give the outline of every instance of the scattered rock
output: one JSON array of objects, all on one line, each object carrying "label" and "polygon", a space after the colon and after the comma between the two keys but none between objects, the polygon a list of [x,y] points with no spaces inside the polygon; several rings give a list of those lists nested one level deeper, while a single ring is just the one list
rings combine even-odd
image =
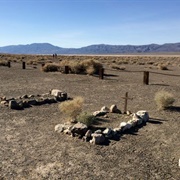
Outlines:
[{"label": "scattered rock", "polygon": [[111,105],[110,110],[111,113],[121,113],[121,112],[117,107],[116,105]]},{"label": "scattered rock", "polygon": [[37,102],[34,98],[33,100],[29,100],[26,102],[30,105],[37,105]]},{"label": "scattered rock", "polygon": [[82,123],[79,122],[74,125],[73,126],[71,130],[72,134],[74,135],[78,134],[76,135],[79,135],[83,137],[86,133],[88,129],[87,125],[86,125]]},{"label": "scattered rock", "polygon": [[72,134],[70,129],[66,129],[63,131],[64,133],[65,134],[71,135]]},{"label": "scattered rock", "polygon": [[55,132],[61,133],[62,132],[66,130],[71,130],[72,126],[71,124],[57,124],[55,127]]},{"label": "scattered rock", "polygon": [[56,97],[60,97],[62,92],[61,90],[56,89],[52,89],[51,91],[50,89],[50,94]]},{"label": "scattered rock", "polygon": [[126,113],[127,115],[131,115],[132,114],[131,111],[127,111]]},{"label": "scattered rock", "polygon": [[68,98],[67,93],[63,92],[62,91],[61,96],[62,100],[67,100]]},{"label": "scattered rock", "polygon": [[120,133],[121,132],[121,128],[115,128],[112,130],[116,133]]},{"label": "scattered rock", "polygon": [[1,97],[0,98],[1,101],[6,101],[6,96],[3,96]]},{"label": "scattered rock", "polygon": [[104,133],[105,137],[110,138],[112,138],[114,134],[113,130],[110,128],[106,128],[103,132],[103,135]]},{"label": "scattered rock", "polygon": [[21,109],[21,108],[18,103],[14,100],[10,100],[9,103],[9,107],[10,109],[14,109],[18,110]]},{"label": "scattered rock", "polygon": [[103,106],[100,111],[103,112],[109,113],[108,112],[110,111],[108,107],[104,106]]},{"label": "scattered rock", "polygon": [[97,130],[93,133],[98,134],[102,134],[102,130],[100,129]]},{"label": "scattered rock", "polygon": [[121,122],[119,127],[121,128],[121,129],[125,127],[127,123],[125,122]]},{"label": "scattered rock", "polygon": [[21,99],[25,99],[28,98],[28,95],[25,95],[21,96]]},{"label": "scattered rock", "polygon": [[132,125],[131,123],[126,123],[126,125],[121,128],[122,132],[126,131],[127,130],[131,129]]},{"label": "scattered rock", "polygon": [[103,116],[107,113],[106,112],[100,111],[95,111],[93,114],[93,116],[97,117],[98,116]]},{"label": "scattered rock", "polygon": [[55,132],[60,133],[64,131],[64,125],[62,124],[57,124],[55,127]]},{"label": "scattered rock", "polygon": [[34,98],[36,96],[34,95],[29,95],[28,98]]},{"label": "scattered rock", "polygon": [[102,117],[107,118],[108,118],[110,117],[106,114]]},{"label": "scattered rock", "polygon": [[6,100],[4,100],[0,102],[0,104],[5,106],[9,104],[8,103]]},{"label": "scattered rock", "polygon": [[85,137],[90,138],[92,133],[92,131],[91,130],[87,130],[86,135],[85,133]]},{"label": "scattered rock", "polygon": [[139,111],[136,113],[137,116],[141,118],[144,122],[147,122],[149,119],[149,115],[147,111],[143,110]]},{"label": "scattered rock", "polygon": [[92,140],[90,140],[90,143],[95,144],[103,144],[105,141],[106,140],[103,134],[98,134],[94,133],[90,136],[92,136]]}]

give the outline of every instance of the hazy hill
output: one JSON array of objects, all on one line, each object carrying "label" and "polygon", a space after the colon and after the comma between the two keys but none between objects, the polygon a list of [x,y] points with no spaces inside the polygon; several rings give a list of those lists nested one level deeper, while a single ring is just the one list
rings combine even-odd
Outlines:
[{"label": "hazy hill", "polygon": [[86,47],[78,48],[64,48],[52,45],[53,44],[45,43],[32,43],[34,44],[22,45],[15,45],[0,47],[0,53],[22,54],[51,54],[55,53],[60,54],[108,54],[137,53],[149,53],[164,52],[162,53],[169,52],[180,52],[180,43],[169,43],[161,45],[155,44],[143,45],[137,46],[139,45],[107,45],[103,44],[95,45],[91,45]]}]

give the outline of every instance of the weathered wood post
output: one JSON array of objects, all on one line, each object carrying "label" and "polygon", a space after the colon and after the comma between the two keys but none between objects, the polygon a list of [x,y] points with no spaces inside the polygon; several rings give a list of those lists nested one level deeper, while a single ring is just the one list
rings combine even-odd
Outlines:
[{"label": "weathered wood post", "polygon": [[69,74],[69,66],[65,66],[65,74]]},{"label": "weathered wood post", "polygon": [[8,61],[8,62],[8,66],[10,69],[11,65],[10,61]]},{"label": "weathered wood post", "polygon": [[149,71],[144,71],[143,82],[144,84],[148,85],[149,83]]},{"label": "weathered wood post", "polygon": [[99,71],[99,79],[104,79],[104,68],[100,68]]},{"label": "weathered wood post", "polygon": [[134,98],[129,98],[128,96],[128,92],[126,92],[125,95],[126,96],[121,98],[125,99],[124,108],[124,114],[128,113],[127,112],[127,102],[128,100],[132,100]]},{"label": "weathered wood post", "polygon": [[24,61],[22,63],[22,69],[26,69],[26,65]]}]

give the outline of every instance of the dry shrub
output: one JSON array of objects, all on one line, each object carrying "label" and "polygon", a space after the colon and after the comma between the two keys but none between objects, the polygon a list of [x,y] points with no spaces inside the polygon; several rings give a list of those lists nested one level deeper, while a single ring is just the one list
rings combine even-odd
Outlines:
[{"label": "dry shrub", "polygon": [[168,70],[168,69],[167,65],[163,64],[159,64],[158,67],[159,69],[164,70]]},{"label": "dry shrub", "polygon": [[103,67],[102,64],[97,61],[90,59],[88,60],[86,60],[82,61],[82,65],[84,66],[86,73],[91,75],[94,74],[98,74],[99,73],[99,69]]},{"label": "dry shrub", "polygon": [[88,75],[97,74],[99,73],[99,69],[103,67],[102,64],[94,60],[90,59],[91,60],[78,61],[80,60],[64,60],[60,62],[60,66],[68,66],[70,67],[70,71],[71,73],[80,74],[90,74]]},{"label": "dry shrub", "polygon": [[72,100],[66,101],[61,103],[59,106],[60,111],[68,117],[68,120],[73,121],[75,121],[78,115],[82,112],[82,108],[84,100],[82,97],[78,96],[79,97],[76,97]]},{"label": "dry shrub", "polygon": [[8,61],[2,61],[4,60],[0,61],[0,66],[8,66]]},{"label": "dry shrub", "polygon": [[121,70],[125,70],[127,68],[124,66],[112,65],[111,67],[112,69]]},{"label": "dry shrub", "polygon": [[47,63],[42,67],[42,71],[47,72],[51,72],[60,71],[60,65],[59,64],[51,63]]},{"label": "dry shrub", "polygon": [[162,90],[160,91],[155,94],[155,98],[154,98],[156,103],[159,110],[163,110],[168,108],[169,107],[173,104],[175,100],[172,94],[164,90]]}]

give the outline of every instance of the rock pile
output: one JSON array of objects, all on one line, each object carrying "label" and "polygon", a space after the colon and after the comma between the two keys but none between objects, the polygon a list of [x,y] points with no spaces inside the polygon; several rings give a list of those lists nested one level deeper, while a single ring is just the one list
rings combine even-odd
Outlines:
[{"label": "rock pile", "polygon": [[[109,128],[105,128],[104,130],[99,129],[93,132],[92,131],[91,129],[87,129],[89,128],[84,124],[79,122],[75,124],[74,125],[70,123],[66,124],[59,124],[55,126],[55,131],[59,133],[64,133],[72,136],[72,137],[76,136],[83,139],[84,141],[89,142],[93,144],[104,144],[107,140],[112,139],[116,139],[126,132],[133,129],[133,128],[141,126],[146,123],[149,119],[149,115],[147,111],[141,110],[143,111],[139,111],[131,116],[130,115],[131,119],[127,122],[121,122],[119,126],[119,127],[113,129]],[[107,108],[103,108],[104,110]]]},{"label": "rock pile", "polygon": [[116,113],[121,114],[121,112],[117,107],[117,105],[111,105],[111,107],[109,108],[105,106],[104,106],[100,109],[102,110],[96,111],[92,114],[96,117],[99,116],[103,116],[107,114],[108,113]]},{"label": "rock pile", "polygon": [[55,103],[67,100],[68,98],[67,93],[59,90],[57,89],[51,89],[49,93],[33,95],[34,94],[28,95],[25,94],[25,95],[17,97],[18,98],[13,98],[7,99],[5,96],[1,97],[0,98],[0,105],[4,107],[9,107],[11,109],[19,110],[33,106],[47,104]]}]

